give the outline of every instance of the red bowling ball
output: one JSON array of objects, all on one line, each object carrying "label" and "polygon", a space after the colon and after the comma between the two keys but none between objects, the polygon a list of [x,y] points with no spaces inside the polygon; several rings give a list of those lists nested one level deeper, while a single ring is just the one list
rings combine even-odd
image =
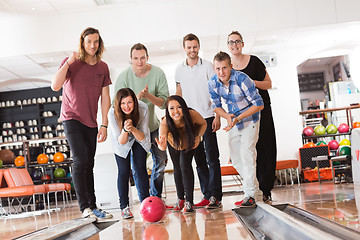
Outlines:
[{"label": "red bowling ball", "polygon": [[314,134],[314,131],[312,127],[305,127],[303,130],[303,135],[306,136],[310,136]]},{"label": "red bowling ball", "polygon": [[333,140],[329,142],[328,145],[331,151],[332,150],[337,150],[339,147],[339,143],[335,140]]},{"label": "red bowling ball", "polygon": [[150,196],[143,200],[140,207],[140,213],[143,219],[148,222],[157,222],[161,220],[164,216],[166,212],[166,207],[163,201],[159,198],[154,196]]},{"label": "red bowling ball", "polygon": [[343,123],[341,123],[338,127],[339,134],[340,133],[345,133],[349,131],[349,126],[347,124]]}]

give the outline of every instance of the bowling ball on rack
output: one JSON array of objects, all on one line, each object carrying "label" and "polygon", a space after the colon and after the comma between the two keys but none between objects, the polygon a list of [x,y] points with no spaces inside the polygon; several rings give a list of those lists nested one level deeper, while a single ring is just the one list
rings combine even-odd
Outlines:
[{"label": "bowling ball on rack", "polygon": [[326,131],[328,134],[336,134],[338,130],[338,128],[333,124],[329,124],[328,126],[327,124]]},{"label": "bowling ball on rack", "polygon": [[0,168],[4,167],[3,166],[3,162],[0,158]]},{"label": "bowling ball on rack", "polygon": [[56,162],[63,162],[64,161],[64,157],[63,153],[59,152],[58,152],[54,154],[53,157],[53,161]]},{"label": "bowling ball on rack", "polygon": [[14,163],[17,167],[24,166],[25,164],[25,158],[23,156],[19,156],[15,158]]},{"label": "bowling ball on rack", "polygon": [[327,145],[326,142],[322,141],[320,141],[316,143],[316,147],[317,146]]},{"label": "bowling ball on rack", "polygon": [[163,202],[161,198],[154,196],[150,196],[143,200],[140,207],[140,213],[143,219],[148,222],[157,222],[161,220],[165,215],[166,211],[166,207],[164,202]]},{"label": "bowling ball on rack", "polygon": [[312,127],[305,127],[303,130],[303,135],[306,136],[310,136],[314,134],[314,131]]},{"label": "bowling ball on rack", "polygon": [[54,171],[54,177],[57,178],[64,178],[66,175],[66,171],[62,168],[61,167],[57,167]]},{"label": "bowling ball on rack", "polygon": [[339,144],[336,140],[332,140],[328,143],[330,150],[337,150],[339,148]]},{"label": "bowling ball on rack", "polygon": [[350,140],[349,140],[345,138],[346,139],[341,140],[339,144],[341,146],[351,146],[351,144]]},{"label": "bowling ball on rack", "polygon": [[39,154],[37,158],[38,165],[39,164],[44,164],[48,163],[49,159],[49,158],[46,154],[42,153],[43,154]]},{"label": "bowling ball on rack", "polygon": [[[41,177],[42,180],[51,179],[50,175],[47,174]],[[44,181],[44,183],[50,183],[50,181]]]},{"label": "bowling ball on rack", "polygon": [[360,122],[354,122],[353,124],[353,128],[360,128]]},{"label": "bowling ball on rack", "polygon": [[4,150],[0,150],[0,158],[3,162],[3,164],[12,164],[14,162],[15,156],[13,152],[11,150],[7,149],[2,149]]},{"label": "bowling ball on rack", "polygon": [[317,135],[324,135],[326,132],[326,128],[324,126],[320,125],[316,126],[314,130],[316,136]]},{"label": "bowling ball on rack", "polygon": [[304,143],[303,147],[308,148],[317,146],[312,142],[309,142],[305,144]]},{"label": "bowling ball on rack", "polygon": [[342,146],[338,149],[337,154],[339,156],[351,156],[351,147],[349,146]]},{"label": "bowling ball on rack", "polygon": [[31,177],[33,180],[34,181],[41,180],[42,178],[42,174],[41,170],[38,170],[36,169],[31,172]]},{"label": "bowling ball on rack", "polygon": [[345,133],[349,132],[349,125],[345,124],[346,123],[341,123],[338,127],[338,128],[339,133]]}]

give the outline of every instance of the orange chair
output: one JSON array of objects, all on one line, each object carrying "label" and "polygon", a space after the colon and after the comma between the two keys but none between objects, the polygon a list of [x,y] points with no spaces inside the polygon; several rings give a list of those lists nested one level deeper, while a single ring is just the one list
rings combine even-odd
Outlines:
[{"label": "orange chair", "polygon": [[[35,199],[36,195],[42,195],[45,202],[45,186],[39,186],[37,187],[33,186],[7,186],[9,187],[4,187],[0,188],[0,203],[1,215],[6,215],[11,214],[11,209],[15,209],[14,210],[16,214],[23,210],[27,211],[31,204],[31,199],[32,201],[33,209],[36,209],[35,203],[36,203]],[[8,209],[7,211],[3,208],[1,198],[8,198]],[[6,170],[0,170],[0,185],[1,187],[3,177],[6,173]],[[23,201],[26,197],[30,197],[29,201],[26,204],[26,206],[23,205]],[[22,181],[18,176],[14,176],[16,181]],[[15,200],[18,204],[16,208],[15,204]]]},{"label": "orange chair", "polygon": [[44,188],[44,192],[48,195],[47,196],[48,209],[50,209],[50,196],[49,198],[50,193],[54,193],[55,194],[55,198],[56,208],[58,208],[57,198],[57,194],[58,192],[62,192],[63,196],[64,207],[66,206],[65,202],[68,202],[66,192],[66,188],[71,184],[65,183],[52,183],[48,184],[34,185],[34,184],[29,173],[26,169],[8,168],[10,169],[6,169],[4,173],[5,179],[9,187],[29,186],[33,186],[36,193],[39,189]]},{"label": "orange chair", "polygon": [[232,164],[228,165],[225,165],[221,166],[221,176],[232,176],[236,183],[240,185],[242,185],[242,179],[238,172],[237,171],[233,166]]},{"label": "orange chair", "polygon": [[276,166],[276,170],[278,170],[280,177],[280,183],[282,186],[282,182],[281,173],[284,172],[285,176],[285,186],[287,183],[287,170],[290,172],[291,186],[294,184],[292,177],[292,169],[296,169],[296,171],[298,182],[298,186],[300,186],[299,169],[298,170],[299,162],[299,161],[295,159],[296,160],[287,160],[277,161]]}]

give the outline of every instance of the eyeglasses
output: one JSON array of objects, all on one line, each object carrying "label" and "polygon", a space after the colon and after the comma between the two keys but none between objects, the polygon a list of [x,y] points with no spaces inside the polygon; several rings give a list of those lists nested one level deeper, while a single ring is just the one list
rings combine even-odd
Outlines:
[{"label": "eyeglasses", "polygon": [[238,39],[234,41],[232,40],[228,41],[228,43],[230,46],[235,44],[239,44],[243,42],[242,40]]}]

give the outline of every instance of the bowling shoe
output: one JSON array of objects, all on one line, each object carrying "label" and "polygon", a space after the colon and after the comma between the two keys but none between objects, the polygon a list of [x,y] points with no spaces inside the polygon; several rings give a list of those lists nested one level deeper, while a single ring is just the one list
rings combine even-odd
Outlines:
[{"label": "bowling shoe", "polygon": [[97,217],[95,215],[90,208],[87,208],[83,210],[82,215],[83,218],[92,217]]},{"label": "bowling shoe", "polygon": [[97,208],[96,208],[93,210],[92,211],[98,219],[99,218],[108,219],[113,217],[113,215],[101,209]]},{"label": "bowling shoe", "polygon": [[221,208],[222,206],[222,205],[221,201],[219,201],[213,196],[211,196],[209,200],[210,200],[209,204],[207,205],[207,209],[212,209]]},{"label": "bowling shoe", "polygon": [[263,195],[263,199],[264,203],[271,205],[272,204],[272,200],[271,196],[269,196]]},{"label": "bowling shoe", "polygon": [[123,219],[128,219],[133,218],[133,215],[131,211],[130,210],[129,206],[127,206],[127,207],[121,210],[121,214]]},{"label": "bowling shoe", "polygon": [[179,211],[180,211],[184,208],[185,200],[183,199],[178,199],[178,200],[173,209],[174,212]]},{"label": "bowling shoe", "polygon": [[187,214],[194,213],[195,211],[193,203],[191,203],[188,201],[187,200],[183,209],[183,214]]},{"label": "bowling shoe", "polygon": [[207,206],[210,202],[210,201],[204,198],[200,201],[200,202],[194,205],[196,207],[194,208],[199,208]]},{"label": "bowling shoe", "polygon": [[[251,197],[246,197],[242,200],[244,201],[241,201],[240,207],[252,207],[256,206],[255,199]],[[237,205],[236,202],[235,204]]]}]

